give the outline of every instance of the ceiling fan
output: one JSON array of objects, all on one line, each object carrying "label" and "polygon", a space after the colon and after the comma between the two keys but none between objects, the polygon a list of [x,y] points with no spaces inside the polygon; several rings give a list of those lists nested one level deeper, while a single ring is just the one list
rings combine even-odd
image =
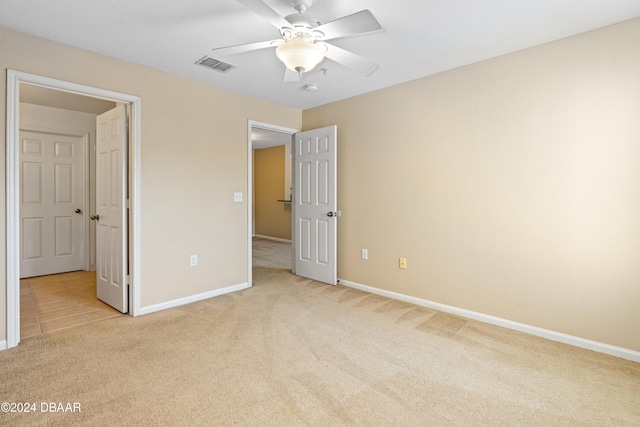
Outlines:
[{"label": "ceiling fan", "polygon": [[290,4],[299,12],[283,17],[275,11],[262,0],[236,0],[241,4],[279,29],[280,39],[238,45],[213,49],[218,55],[233,55],[261,49],[275,47],[277,56],[286,66],[284,82],[290,82],[299,81],[303,73],[310,71],[326,57],[336,62],[365,74],[372,72],[379,65],[366,58],[328,43],[329,40],[381,30],[381,26],[369,10],[365,10],[322,24],[304,13],[313,5],[314,0],[289,0]]}]

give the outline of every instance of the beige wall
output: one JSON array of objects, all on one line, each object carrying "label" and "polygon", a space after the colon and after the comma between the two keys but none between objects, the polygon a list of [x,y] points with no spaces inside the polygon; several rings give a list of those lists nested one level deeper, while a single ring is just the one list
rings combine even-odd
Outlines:
[{"label": "beige wall", "polygon": [[[303,129],[338,124],[339,207],[344,213],[339,222],[338,274],[342,279],[634,350],[640,351],[640,115],[640,20],[636,20],[303,112]],[[408,270],[398,270],[398,257],[408,258]],[[360,260],[361,247],[369,250],[369,261]]]},{"label": "beige wall", "polygon": [[285,146],[278,146],[269,148],[254,150],[255,214],[255,234],[265,236],[291,240],[291,205],[276,201],[285,199]]},{"label": "beige wall", "polygon": [[[141,306],[145,307],[242,283],[248,281],[247,214],[247,128],[249,119],[291,128],[301,128],[301,112],[146,68],[9,30],[0,28],[0,68],[5,82],[7,68],[138,96],[142,98],[141,198]],[[5,224],[5,103],[0,104],[0,126],[3,144],[0,153],[1,223]],[[6,339],[6,265],[2,261],[0,276],[0,340]],[[6,238],[4,225],[0,231],[0,259],[5,260]],[[233,192],[245,193],[245,203],[233,203]],[[190,254],[199,254],[199,266],[189,267]],[[0,99],[6,99],[6,84],[1,84]]]}]

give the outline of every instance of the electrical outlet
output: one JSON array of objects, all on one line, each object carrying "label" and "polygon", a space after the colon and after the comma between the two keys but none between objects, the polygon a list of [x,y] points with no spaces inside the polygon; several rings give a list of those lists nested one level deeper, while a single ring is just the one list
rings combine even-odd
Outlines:
[{"label": "electrical outlet", "polygon": [[368,260],[368,250],[363,248],[362,250],[361,248],[361,258],[364,260]]},{"label": "electrical outlet", "polygon": [[238,203],[243,201],[243,193],[241,192],[235,192],[234,195],[234,202]]},{"label": "electrical outlet", "polygon": [[198,255],[191,255],[190,258],[190,266],[193,267],[198,265]]},{"label": "electrical outlet", "polygon": [[399,261],[399,268],[405,270],[407,269],[407,262],[406,258],[400,258]]}]

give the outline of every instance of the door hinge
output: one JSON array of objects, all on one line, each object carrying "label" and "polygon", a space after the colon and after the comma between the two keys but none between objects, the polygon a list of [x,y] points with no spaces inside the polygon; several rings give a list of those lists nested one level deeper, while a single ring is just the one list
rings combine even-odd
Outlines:
[{"label": "door hinge", "polygon": [[126,275],[125,278],[127,287],[128,286],[130,286],[131,282],[131,277],[130,275]]},{"label": "door hinge", "polygon": [[130,199],[126,199],[125,202],[125,207],[126,209],[130,209]]}]

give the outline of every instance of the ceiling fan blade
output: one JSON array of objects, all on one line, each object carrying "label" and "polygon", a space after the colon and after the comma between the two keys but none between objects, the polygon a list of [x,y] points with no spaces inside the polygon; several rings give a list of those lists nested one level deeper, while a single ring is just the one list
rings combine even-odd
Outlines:
[{"label": "ceiling fan blade", "polygon": [[275,47],[283,42],[283,40],[279,39],[277,40],[273,40],[260,42],[256,42],[225,47],[212,49],[212,51],[222,55],[232,55],[273,47]]},{"label": "ceiling fan blade", "polygon": [[324,33],[323,41],[342,37],[349,36],[381,30],[383,28],[380,24],[369,10],[364,10],[332,21],[319,26],[313,29]]},{"label": "ceiling fan blade", "polygon": [[261,0],[236,0],[241,4],[279,29],[286,27],[291,27],[291,24],[269,6]]},{"label": "ceiling fan blade", "polygon": [[284,83],[288,83],[299,82],[301,79],[300,75],[296,72],[291,70],[287,67],[285,67]]},{"label": "ceiling fan blade", "polygon": [[373,71],[378,67],[378,63],[331,44],[325,43],[327,47],[326,57],[345,66],[356,70],[363,74],[367,75]]}]

